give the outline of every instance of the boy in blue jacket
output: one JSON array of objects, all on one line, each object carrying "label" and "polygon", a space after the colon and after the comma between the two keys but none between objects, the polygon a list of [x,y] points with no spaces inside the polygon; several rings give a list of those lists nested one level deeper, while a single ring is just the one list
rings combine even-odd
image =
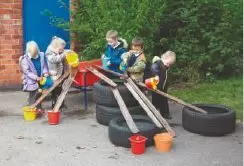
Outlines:
[{"label": "boy in blue jacket", "polygon": [[121,55],[127,51],[128,44],[127,44],[126,40],[122,39],[123,38],[118,38],[118,32],[114,30],[111,30],[107,32],[106,36],[107,44],[105,52],[102,56],[102,58],[103,68],[117,72],[122,73],[122,72],[119,68],[121,61],[122,63]]}]

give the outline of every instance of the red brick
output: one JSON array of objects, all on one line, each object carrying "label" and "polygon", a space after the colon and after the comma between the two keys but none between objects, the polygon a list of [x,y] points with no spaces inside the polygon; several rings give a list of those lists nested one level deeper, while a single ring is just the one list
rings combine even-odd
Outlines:
[{"label": "red brick", "polygon": [[0,54],[12,54],[16,52],[12,49],[1,49],[0,52]]},{"label": "red brick", "polygon": [[5,69],[5,65],[0,65],[0,70],[4,70]]},{"label": "red brick", "polygon": [[22,4],[20,3],[14,3],[13,5],[12,3],[12,8],[15,9],[21,9],[22,11]]},{"label": "red brick", "polygon": [[5,40],[12,40],[12,37],[13,35],[6,34],[5,36]]},{"label": "red brick", "polygon": [[13,21],[11,20],[0,20],[0,24],[4,25],[4,24],[8,25],[13,23]]},{"label": "red brick", "polygon": [[12,57],[11,55],[12,59],[17,59],[21,56],[17,55],[12,55]]},{"label": "red brick", "polygon": [[14,0],[14,3],[22,3],[22,0]]},{"label": "red brick", "polygon": [[14,3],[14,0],[1,0],[1,3]]},{"label": "red brick", "polygon": [[22,20],[18,19],[13,19],[12,22],[13,20],[12,25],[16,25],[14,26],[18,25],[22,25]]},{"label": "red brick", "polygon": [[13,12],[13,10],[9,9],[1,9],[0,7],[0,15],[5,14],[12,14]]},{"label": "red brick", "polygon": [[12,45],[12,49],[21,49],[22,47],[23,46],[18,43],[21,43],[17,40],[15,40],[15,43],[18,45]]},{"label": "red brick", "polygon": [[11,9],[12,8],[13,4],[9,3],[0,3],[0,9]]},{"label": "red brick", "polygon": [[22,15],[20,14],[15,14],[11,15],[11,18],[14,19],[21,19],[22,17]]}]

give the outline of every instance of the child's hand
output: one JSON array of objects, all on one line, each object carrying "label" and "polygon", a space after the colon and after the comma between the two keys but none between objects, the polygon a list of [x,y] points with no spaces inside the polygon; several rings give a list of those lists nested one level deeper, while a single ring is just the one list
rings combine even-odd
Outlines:
[{"label": "child's hand", "polygon": [[43,94],[47,93],[47,90],[42,90],[41,94],[42,93]]},{"label": "child's hand", "polygon": [[156,80],[159,80],[159,76],[157,74],[155,77]]},{"label": "child's hand", "polygon": [[111,66],[111,62],[109,60],[106,65],[109,66]]},{"label": "child's hand", "polygon": [[37,77],[36,81],[37,79],[38,83],[41,79],[41,77]]},{"label": "child's hand", "polygon": [[133,72],[133,68],[129,67],[126,69],[128,72]]}]

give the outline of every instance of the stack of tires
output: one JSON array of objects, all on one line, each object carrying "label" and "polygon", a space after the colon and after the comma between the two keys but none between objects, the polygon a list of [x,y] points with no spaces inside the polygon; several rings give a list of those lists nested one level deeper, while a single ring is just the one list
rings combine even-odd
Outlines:
[{"label": "stack of tires", "polygon": [[[114,118],[122,115],[121,111],[115,98],[112,92],[112,88],[103,81],[101,81],[94,84],[94,97],[96,104],[96,116],[97,122],[103,125],[108,125],[110,121]],[[113,80],[117,85],[118,83],[118,89],[131,115],[137,114],[141,114],[144,113],[144,112],[138,102],[136,101],[127,88],[126,88],[121,80]]]},{"label": "stack of tires", "polygon": [[[96,118],[97,122],[103,125],[108,125],[108,132],[110,141],[115,145],[124,147],[129,148],[130,146],[129,137],[133,135],[130,130],[123,116],[116,100],[112,92],[112,88],[103,81],[99,82],[95,83],[93,88],[94,94],[94,99],[96,103]],[[118,89],[136,125],[140,131],[140,134],[148,138],[147,144],[145,145],[149,146],[154,144],[153,140],[153,136],[158,133],[162,131],[156,127],[152,121],[147,117],[144,111],[136,100],[125,86],[121,80],[116,80],[112,80],[118,85]]]}]

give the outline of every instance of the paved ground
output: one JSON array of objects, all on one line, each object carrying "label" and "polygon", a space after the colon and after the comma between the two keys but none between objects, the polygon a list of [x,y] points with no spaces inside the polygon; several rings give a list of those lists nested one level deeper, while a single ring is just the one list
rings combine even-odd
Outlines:
[{"label": "paved ground", "polygon": [[[99,125],[95,120],[94,107],[91,94],[89,96],[90,103],[88,112],[83,111],[82,94],[70,94],[67,99],[67,104],[70,110],[65,110],[62,115],[62,120],[60,125],[56,126],[49,126],[45,117],[32,122],[24,122],[21,109],[27,93],[19,92],[0,92],[0,166],[105,166],[124,166],[122,165],[131,166],[198,166],[243,166],[243,132],[242,124],[237,124],[236,132],[224,137],[206,137],[191,133],[184,130],[181,125],[181,108],[177,105],[171,104],[170,108],[174,119],[170,122],[177,134],[174,143],[172,151],[166,154],[162,154],[157,152],[154,147],[147,148],[145,154],[140,156],[135,156],[127,149],[113,146],[108,139],[107,127]],[[45,105],[50,107],[50,103],[46,102]]]}]

